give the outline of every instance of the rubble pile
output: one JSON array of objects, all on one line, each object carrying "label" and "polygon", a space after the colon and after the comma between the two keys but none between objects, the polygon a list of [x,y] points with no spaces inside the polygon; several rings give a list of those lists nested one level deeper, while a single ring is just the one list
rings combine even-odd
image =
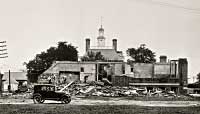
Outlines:
[{"label": "rubble pile", "polygon": [[81,95],[84,96],[97,96],[112,97],[129,96],[142,96],[146,94],[147,93],[146,89],[137,88],[131,87],[127,87],[111,86],[105,86],[100,82],[93,82],[91,83],[77,83],[73,84],[68,87],[68,92],[75,96]]},{"label": "rubble pile", "polygon": [[[76,81],[74,82],[70,82],[70,83],[66,85],[67,84],[60,85],[56,85],[56,91],[65,91],[69,92],[72,96],[79,97],[97,96],[106,97],[122,97],[133,98],[131,97],[141,100],[152,100],[148,98],[153,98],[153,100],[176,100],[192,100],[191,97],[190,97],[183,95],[178,95],[173,91],[157,89],[151,90],[147,90],[147,88],[143,87],[135,87],[131,86],[127,87],[116,86],[108,85],[103,82],[97,81],[87,83],[79,82],[81,81]],[[3,93],[2,96],[3,96],[11,98],[32,98],[33,89],[33,85],[30,85],[28,89],[28,91],[19,93],[7,93],[9,94]]]},{"label": "rubble pile", "polygon": [[174,98],[179,98],[180,96],[179,94],[179,96],[173,91],[159,90],[161,89],[151,90],[147,90],[147,88],[141,87],[131,87],[133,86],[126,87],[116,86],[108,85],[104,85],[104,83],[100,82],[95,82],[85,83],[79,82],[75,82],[68,86],[69,87],[65,90],[68,91],[71,95],[76,96],[95,96],[112,97],[124,97],[129,96],[134,97],[138,96],[136,97],[157,97]]}]

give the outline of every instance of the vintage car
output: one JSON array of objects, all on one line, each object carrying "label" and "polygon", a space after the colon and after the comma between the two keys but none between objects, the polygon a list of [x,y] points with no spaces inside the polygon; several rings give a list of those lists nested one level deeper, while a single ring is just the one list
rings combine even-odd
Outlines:
[{"label": "vintage car", "polygon": [[61,101],[63,103],[67,104],[71,102],[71,97],[69,93],[65,91],[56,91],[56,86],[51,84],[37,84],[39,85],[34,85],[33,99],[34,103],[42,103],[46,100],[52,100]]}]

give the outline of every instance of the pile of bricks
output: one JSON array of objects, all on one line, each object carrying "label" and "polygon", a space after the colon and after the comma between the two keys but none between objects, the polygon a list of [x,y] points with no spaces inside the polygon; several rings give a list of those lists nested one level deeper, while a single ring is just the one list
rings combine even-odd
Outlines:
[{"label": "pile of bricks", "polygon": [[68,93],[69,91],[72,95],[77,96],[75,95],[92,96],[102,96],[109,97],[126,96],[134,96],[145,95],[146,91],[145,89],[140,89],[132,87],[127,87],[111,86],[105,86],[101,84],[103,83],[97,82],[92,82],[94,83],[87,84],[81,83],[77,83],[73,84],[68,87]]}]

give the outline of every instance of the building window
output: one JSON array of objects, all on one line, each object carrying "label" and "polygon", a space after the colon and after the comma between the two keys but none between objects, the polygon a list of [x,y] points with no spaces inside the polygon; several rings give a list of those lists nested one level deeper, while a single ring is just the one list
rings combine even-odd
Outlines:
[{"label": "building window", "polygon": [[131,66],[131,72],[133,72],[133,68]]},{"label": "building window", "polygon": [[81,72],[84,72],[84,68],[82,66],[81,68]]},{"label": "building window", "polygon": [[123,74],[125,74],[125,70],[123,70]]}]

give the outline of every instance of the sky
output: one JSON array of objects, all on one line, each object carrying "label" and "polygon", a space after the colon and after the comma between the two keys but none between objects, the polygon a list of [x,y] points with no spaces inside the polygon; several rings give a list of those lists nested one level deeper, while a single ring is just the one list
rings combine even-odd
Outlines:
[{"label": "sky", "polygon": [[66,41],[77,47],[80,56],[85,53],[85,38],[91,38],[91,45],[95,46],[97,41],[96,39],[98,35],[98,29],[101,24],[101,17],[103,17],[102,23],[105,30],[106,44],[111,47],[112,43],[112,39],[115,38],[118,40],[118,50],[125,52],[129,48],[137,48],[141,44],[146,44],[147,47],[156,53],[156,58],[158,59],[160,55],[167,55],[168,59],[188,58],[188,73],[190,81],[194,81],[193,76],[200,72],[200,55],[199,51],[200,47],[199,43],[200,31],[200,0],[0,0],[0,41],[6,41],[8,56],[6,59],[0,59],[0,71],[2,72],[10,70],[15,71],[25,69],[24,62],[27,62],[35,57],[35,55],[47,49],[52,46],[56,46],[58,41]]}]

